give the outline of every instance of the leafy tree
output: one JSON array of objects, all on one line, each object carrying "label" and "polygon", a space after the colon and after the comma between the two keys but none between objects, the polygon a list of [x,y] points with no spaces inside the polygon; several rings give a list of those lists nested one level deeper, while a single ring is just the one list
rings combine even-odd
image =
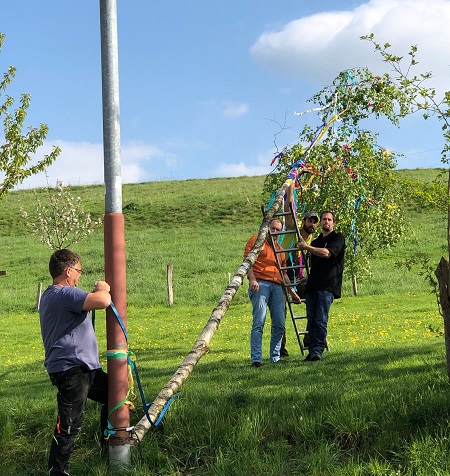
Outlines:
[{"label": "leafy tree", "polygon": [[[448,252],[450,256],[450,168],[448,167],[450,159],[450,91],[443,92],[440,97],[435,88],[425,86],[426,82],[432,78],[432,73],[428,72],[416,74],[411,73],[418,64],[416,56],[418,50],[417,46],[411,46],[409,53],[409,61],[390,52],[391,45],[387,42],[383,45],[375,41],[374,35],[370,34],[361,38],[369,41],[373,44],[375,51],[381,55],[382,60],[394,70],[396,75],[391,81],[399,96],[404,111],[411,113],[421,112],[425,121],[432,117],[440,122],[444,140],[444,144],[441,154],[442,163],[447,165],[448,174],[447,185],[447,191],[446,195],[438,188],[432,188],[428,190],[429,194],[422,197],[430,196],[430,202],[447,206],[447,232]],[[450,265],[447,257],[442,257],[440,262],[435,272],[439,285],[439,303],[441,312],[444,318],[447,366],[447,371],[450,378]],[[428,260],[425,256],[422,262],[422,267],[427,278],[431,277]],[[438,184],[433,184],[433,187],[438,187]]]},{"label": "leafy tree", "polygon": [[307,210],[313,209],[317,211],[332,210],[337,214],[337,228],[347,237],[346,260],[346,272],[361,276],[370,274],[368,259],[379,250],[395,245],[405,231],[402,204],[402,185],[394,179],[393,171],[396,165],[395,154],[377,145],[377,135],[361,127],[361,122],[371,116],[385,116],[395,125],[399,125],[399,118],[409,112],[408,105],[401,92],[392,83],[388,74],[382,77],[374,76],[366,67],[353,70],[341,72],[330,86],[324,88],[310,99],[314,106],[313,110],[318,110],[321,125],[314,130],[307,124],[300,134],[298,144],[286,148],[277,156],[278,162],[276,170],[266,178],[265,190],[269,192],[280,187],[287,175],[298,172],[297,181],[297,207],[299,215]]},{"label": "leafy tree", "polygon": [[[0,117],[3,117],[4,142],[0,147],[0,189],[0,200],[16,185],[22,183],[25,178],[43,171],[56,159],[60,152],[59,147],[53,147],[51,153],[32,163],[33,156],[43,144],[48,132],[48,126],[42,123],[38,128],[30,126],[26,134],[22,132],[30,103],[31,97],[27,94],[22,94],[20,98],[20,106],[13,111],[14,99],[10,96],[5,94],[7,87],[15,76],[16,69],[11,65],[0,80],[0,99],[4,102],[0,102]],[[3,46],[5,35],[0,33],[0,52]]]}]

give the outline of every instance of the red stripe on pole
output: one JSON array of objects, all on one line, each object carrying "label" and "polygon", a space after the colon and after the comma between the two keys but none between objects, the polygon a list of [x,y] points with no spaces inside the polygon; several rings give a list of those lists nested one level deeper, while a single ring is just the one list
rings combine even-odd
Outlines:
[{"label": "red stripe on pole", "polygon": [[[123,213],[105,213],[104,221],[105,278],[111,288],[112,299],[123,321],[125,328],[127,328],[126,301],[126,270],[125,247],[124,218]],[[126,398],[128,393],[128,378],[127,357],[108,359],[108,412]],[[127,343],[122,330],[110,306],[106,311],[107,351],[122,350],[127,350]],[[128,428],[130,424],[129,409],[127,405],[122,405],[110,415],[110,422],[114,428]],[[128,433],[120,431],[111,436],[109,443],[114,446],[128,444]]]}]

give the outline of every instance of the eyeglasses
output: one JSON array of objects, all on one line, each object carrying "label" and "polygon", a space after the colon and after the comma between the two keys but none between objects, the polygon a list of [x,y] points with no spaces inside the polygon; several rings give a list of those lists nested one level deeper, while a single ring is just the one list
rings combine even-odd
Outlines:
[{"label": "eyeglasses", "polygon": [[81,275],[83,271],[81,269],[77,269],[77,268],[72,267],[70,268],[78,272],[79,275]]}]

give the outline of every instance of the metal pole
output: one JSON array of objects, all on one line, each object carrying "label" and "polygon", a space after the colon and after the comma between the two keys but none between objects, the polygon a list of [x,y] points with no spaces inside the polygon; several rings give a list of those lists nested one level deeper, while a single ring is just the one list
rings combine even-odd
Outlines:
[{"label": "metal pole", "polygon": [[[110,284],[112,298],[126,328],[126,277],[124,219],[122,211],[122,185],[120,155],[119,75],[118,70],[117,7],[116,0],[100,0],[101,48],[102,74],[103,130],[104,153],[105,198],[104,237],[105,263],[105,279]],[[119,403],[126,400],[128,392],[128,374],[126,354],[127,344],[124,334],[111,308],[106,310],[107,348],[109,352],[120,356],[108,359],[108,408],[109,412],[119,405],[111,414],[109,420],[116,432],[109,437],[109,464],[113,472],[130,463],[130,445],[129,432],[125,430],[130,427],[129,406]]]}]

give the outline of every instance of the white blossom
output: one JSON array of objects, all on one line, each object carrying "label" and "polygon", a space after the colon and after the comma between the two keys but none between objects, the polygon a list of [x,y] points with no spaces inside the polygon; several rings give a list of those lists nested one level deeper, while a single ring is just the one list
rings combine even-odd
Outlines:
[{"label": "white blossom", "polygon": [[102,219],[93,220],[90,213],[85,213],[81,204],[81,197],[77,197],[76,202],[68,189],[64,187],[61,181],[58,180],[56,189],[47,185],[46,191],[46,203],[42,203],[36,191],[35,193],[36,203],[36,214],[33,216],[23,209],[20,210],[22,216],[27,222],[27,227],[35,234],[39,236],[41,242],[55,250],[60,249],[67,248],[73,244],[81,241],[90,234],[103,223]]}]

